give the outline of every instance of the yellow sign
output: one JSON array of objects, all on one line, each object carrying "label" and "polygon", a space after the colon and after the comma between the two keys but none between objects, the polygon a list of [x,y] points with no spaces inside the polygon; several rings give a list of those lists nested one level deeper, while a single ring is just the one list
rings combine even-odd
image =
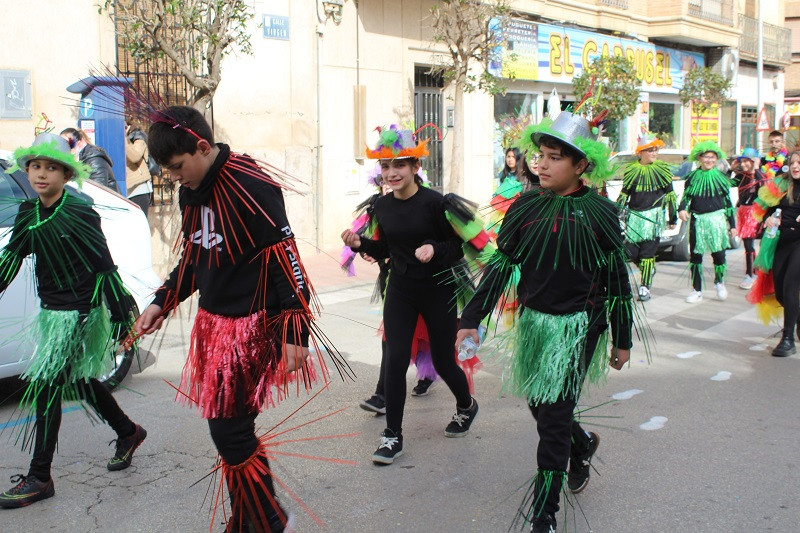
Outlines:
[{"label": "yellow sign", "polygon": [[710,141],[719,142],[719,109],[716,105],[701,115],[692,114],[691,123],[691,144],[692,148],[697,142]]}]

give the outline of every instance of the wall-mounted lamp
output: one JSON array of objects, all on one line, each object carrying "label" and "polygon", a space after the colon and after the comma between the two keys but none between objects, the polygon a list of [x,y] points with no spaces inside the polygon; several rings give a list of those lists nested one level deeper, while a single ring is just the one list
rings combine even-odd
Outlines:
[{"label": "wall-mounted lamp", "polygon": [[342,21],[344,0],[322,0],[323,9],[325,14],[327,18],[331,18],[337,25]]}]

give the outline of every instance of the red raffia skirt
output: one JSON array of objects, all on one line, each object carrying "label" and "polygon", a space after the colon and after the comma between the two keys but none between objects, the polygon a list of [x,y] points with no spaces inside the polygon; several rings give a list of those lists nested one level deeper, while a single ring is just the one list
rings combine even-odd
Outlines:
[{"label": "red raffia skirt", "polygon": [[739,237],[745,239],[750,239],[757,238],[757,233],[758,223],[753,216],[753,205],[742,205],[737,208],[737,229]]},{"label": "red raffia skirt", "polygon": [[[197,313],[191,335],[189,354],[182,375],[178,398],[183,402],[196,404],[204,418],[229,418],[263,410],[268,407],[273,407],[288,394],[288,382],[294,378],[287,378],[281,353],[280,336],[275,327],[279,322],[262,311],[245,317],[232,317],[213,314],[200,308]],[[303,381],[307,384],[317,380],[311,355],[303,368]]]}]

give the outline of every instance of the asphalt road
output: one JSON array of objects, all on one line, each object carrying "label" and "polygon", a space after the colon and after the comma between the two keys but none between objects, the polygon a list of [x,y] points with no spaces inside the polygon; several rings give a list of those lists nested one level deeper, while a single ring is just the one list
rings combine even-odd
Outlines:
[{"label": "asphalt road", "polygon": [[[610,375],[605,385],[591,388],[581,401],[587,427],[600,433],[602,439],[588,489],[570,501],[559,515],[559,531],[632,532],[792,532],[800,530],[800,452],[796,446],[800,432],[800,355],[782,359],[769,356],[779,327],[761,325],[739,289],[742,250],[729,253],[732,271],[727,302],[716,301],[710,290],[701,304],[684,303],[689,290],[686,264],[659,263],[653,299],[646,304],[646,317],[655,341],[650,365],[639,342],[634,348],[631,365]],[[441,383],[427,397],[408,399],[404,426],[405,454],[389,467],[375,467],[369,459],[385,422],[356,406],[374,391],[380,352],[375,330],[380,320],[380,308],[368,302],[373,287],[366,285],[322,294],[325,310],[321,324],[359,376],[354,384],[332,376],[332,385],[279,427],[288,429],[333,414],[272,441],[297,440],[273,448],[283,453],[273,465],[280,482],[301,497],[303,506],[279,489],[280,498],[297,516],[298,531],[311,532],[323,530],[302,507],[306,505],[330,532],[506,532],[528,482],[535,471],[536,431],[524,401],[502,394],[499,367],[488,365],[475,377],[480,413],[468,436],[462,439],[446,439],[442,432],[454,410],[454,399]],[[192,409],[175,402],[175,393],[165,381],[177,383],[185,356],[189,311],[172,321],[166,334],[145,344],[145,369],[130,376],[115,396],[125,410],[150,433],[127,471],[111,473],[104,466],[114,450],[107,443],[115,436],[107,426],[91,422],[80,409],[65,413],[53,470],[57,496],[24,509],[0,511],[0,532],[30,531],[209,532],[210,478],[205,477],[214,465],[215,455],[205,421]],[[0,437],[0,480],[5,485],[10,475],[26,472],[29,456],[13,443],[14,427],[6,427]],[[310,397],[303,394],[261,414],[257,422],[269,430]],[[18,419],[13,398],[0,405],[0,423],[7,425]],[[12,394],[13,383],[3,381],[0,398]],[[350,463],[319,461],[305,456],[320,456]],[[218,516],[210,530],[224,530]]]}]

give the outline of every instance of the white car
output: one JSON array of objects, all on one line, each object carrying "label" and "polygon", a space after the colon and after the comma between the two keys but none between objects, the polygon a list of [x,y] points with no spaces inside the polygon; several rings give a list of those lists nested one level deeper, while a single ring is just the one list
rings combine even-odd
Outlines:
[{"label": "white car", "polygon": [[[665,228],[661,236],[658,249],[658,258],[679,261],[688,261],[690,258],[688,226],[678,219],[676,227],[672,229]],[[688,160],[690,150],[668,149],[661,149],[659,153],[659,159],[673,166],[673,187],[679,201],[683,193],[686,175],[694,168],[694,164]],[[609,199],[616,202],[622,187],[622,175],[626,164],[631,161],[637,159],[637,155],[630,151],[615,153],[610,159],[611,165],[619,165],[614,178],[608,182],[606,188]],[[726,175],[730,175],[730,166],[726,160],[722,159],[717,162],[718,169]],[[738,188],[731,187],[731,200],[734,207],[738,199]],[[731,248],[737,248],[742,245],[740,239],[731,237]]]},{"label": "white car", "polygon": [[[109,248],[122,280],[133,296],[139,309],[130,310],[136,314],[148,304],[161,281],[152,268],[151,236],[148,222],[141,209],[118,194],[90,180],[85,180],[81,189],[73,182],[69,182],[70,193],[78,195],[91,202],[101,218],[101,225],[106,236]],[[40,303],[33,284],[33,259],[29,256],[15,279],[0,298],[0,379],[20,375],[28,367],[33,347],[32,340],[22,335],[20,330],[39,311]],[[0,156],[0,198],[26,199],[36,197],[25,172],[19,171],[9,174],[4,171],[12,165],[6,159],[11,156],[4,151]],[[118,384],[126,375],[133,360],[137,355],[136,348],[125,351],[119,349],[115,362],[109,358],[108,372],[101,379],[111,386]],[[18,202],[0,202],[0,234],[4,234],[0,243],[0,247],[7,245]]]}]

